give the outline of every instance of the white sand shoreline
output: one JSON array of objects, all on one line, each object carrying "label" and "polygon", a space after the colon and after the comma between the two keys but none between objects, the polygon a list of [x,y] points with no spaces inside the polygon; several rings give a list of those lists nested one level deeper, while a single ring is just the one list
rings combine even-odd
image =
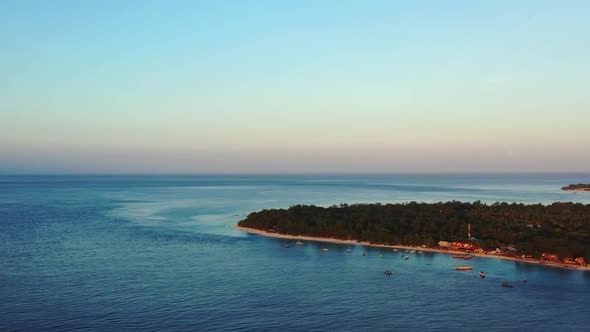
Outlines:
[{"label": "white sand shoreline", "polygon": [[[269,232],[252,228],[244,227],[237,225],[232,226],[238,230],[244,231],[248,233],[269,237],[282,239],[320,242],[350,245],[358,245],[372,247],[411,250],[419,250],[427,252],[431,252],[447,254],[467,254],[463,251],[439,249],[435,248],[422,247],[414,246],[394,245],[376,244],[368,242],[362,242],[354,240],[346,240],[331,238],[327,238],[307,236],[297,235],[299,236]],[[517,262],[536,264],[544,266],[560,268],[572,270],[590,271],[590,266],[579,266],[556,262],[541,261],[536,259],[525,259],[503,256],[478,253],[469,253],[470,255],[478,257],[502,259]]]}]

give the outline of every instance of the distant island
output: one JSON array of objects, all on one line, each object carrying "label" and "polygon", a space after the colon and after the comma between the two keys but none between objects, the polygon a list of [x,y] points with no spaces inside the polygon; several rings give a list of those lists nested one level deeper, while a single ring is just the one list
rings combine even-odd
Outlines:
[{"label": "distant island", "polygon": [[556,202],[549,205],[538,204],[496,203],[490,205],[479,202],[468,203],[452,201],[439,203],[359,204],[350,205],[344,204],[325,207],[310,205],[296,205],[286,209],[270,209],[252,213],[237,224],[238,228],[269,236],[293,238],[306,237],[352,243],[361,242],[369,245],[390,246],[409,246],[442,250],[465,251],[476,254],[500,256],[543,263],[569,264],[573,266],[586,266],[586,261],[590,261],[590,204]]},{"label": "distant island", "polygon": [[561,188],[562,190],[567,191],[583,191],[590,192],[590,184],[584,184],[581,183],[577,184],[571,184],[567,186]]}]

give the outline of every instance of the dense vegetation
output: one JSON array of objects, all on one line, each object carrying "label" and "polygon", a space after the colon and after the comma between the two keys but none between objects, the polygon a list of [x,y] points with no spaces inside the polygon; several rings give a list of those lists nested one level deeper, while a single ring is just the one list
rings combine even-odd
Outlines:
[{"label": "dense vegetation", "polygon": [[560,188],[563,190],[567,190],[565,191],[572,190],[579,190],[590,191],[590,184],[584,184],[581,183],[577,184],[571,184],[567,186]]},{"label": "dense vegetation", "polygon": [[249,214],[246,219],[239,222],[241,226],[294,235],[303,235],[366,241],[375,243],[436,246],[439,240],[452,241],[463,241],[468,238],[467,223],[471,224],[472,235],[483,249],[492,249],[506,245],[514,245],[521,254],[529,254],[538,258],[543,253],[554,253],[562,257],[583,257],[590,262],[590,205],[575,203],[554,203],[550,205],[536,204],[532,205],[500,203],[488,205],[480,202],[466,203],[452,201],[431,204],[414,202],[399,204],[359,204],[351,205],[343,204],[326,208],[322,207],[297,205],[286,209],[271,209]]}]

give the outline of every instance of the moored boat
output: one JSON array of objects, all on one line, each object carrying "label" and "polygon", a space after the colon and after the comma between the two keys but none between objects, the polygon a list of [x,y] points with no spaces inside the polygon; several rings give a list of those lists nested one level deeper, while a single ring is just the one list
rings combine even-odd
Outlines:
[{"label": "moored boat", "polygon": [[411,257],[407,256],[403,259],[407,260]]},{"label": "moored boat", "polygon": [[383,274],[388,275],[392,275],[392,272],[388,270],[387,270],[383,272],[385,273]]},{"label": "moored boat", "polygon": [[302,245],[305,243],[301,241],[297,241],[296,244],[298,245]]},{"label": "moored boat", "polygon": [[486,277],[486,273],[484,271],[480,271],[479,273],[480,277],[485,278]]},{"label": "moored boat", "polygon": [[514,287],[513,284],[507,281],[502,281],[501,284],[503,287],[507,287],[511,288]]},{"label": "moored boat", "polygon": [[289,244],[283,244],[284,249],[285,248],[289,248],[290,247]]},{"label": "moored boat", "polygon": [[462,271],[472,270],[474,268],[471,266],[460,266],[455,268],[457,269],[455,270]]},{"label": "moored boat", "polygon": [[327,248],[322,248],[322,251],[326,252],[330,250]]},{"label": "moored boat", "polygon": [[473,258],[472,256],[468,255],[467,255],[462,258],[465,260],[469,260]]}]

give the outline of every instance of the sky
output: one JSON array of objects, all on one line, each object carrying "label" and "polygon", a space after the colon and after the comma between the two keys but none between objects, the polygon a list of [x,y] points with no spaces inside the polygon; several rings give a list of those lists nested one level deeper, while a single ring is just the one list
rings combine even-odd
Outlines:
[{"label": "sky", "polygon": [[224,1],[55,1],[0,0],[0,173],[357,173],[435,172],[573,172],[590,170],[590,1],[433,1],[348,1],[344,0]]}]

